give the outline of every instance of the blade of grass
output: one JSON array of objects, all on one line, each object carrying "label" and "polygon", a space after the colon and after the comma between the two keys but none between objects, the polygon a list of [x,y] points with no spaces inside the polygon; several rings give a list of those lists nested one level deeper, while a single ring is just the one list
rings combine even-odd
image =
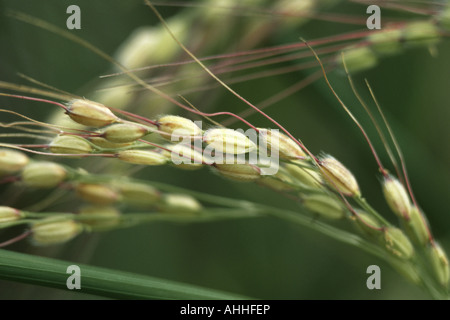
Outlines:
[{"label": "blade of grass", "polygon": [[[209,300],[216,299],[222,300],[239,299],[248,299],[250,298],[220,291],[158,278],[85,265],[77,264],[81,271],[81,288],[80,292],[93,294],[105,297],[121,299],[203,299]],[[66,290],[66,282],[70,274],[66,273],[67,267],[74,264],[70,262],[3,250],[0,250],[0,279],[29,283]]]}]

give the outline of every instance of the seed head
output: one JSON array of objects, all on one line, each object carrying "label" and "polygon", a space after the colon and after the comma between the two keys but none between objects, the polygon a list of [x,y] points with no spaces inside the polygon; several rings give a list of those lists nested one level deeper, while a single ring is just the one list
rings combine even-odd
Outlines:
[{"label": "seed head", "polygon": [[117,55],[117,60],[126,67],[130,69],[138,68],[153,63],[151,59],[154,54],[155,48],[160,47],[161,33],[159,28],[148,26],[136,29],[126,40],[119,49]]},{"label": "seed head", "polygon": [[440,245],[435,243],[427,247],[427,253],[436,278],[443,287],[447,289],[450,275],[449,268],[449,262],[446,254]]},{"label": "seed head", "polygon": [[410,211],[409,220],[404,222],[405,228],[408,235],[415,244],[419,245],[424,246],[430,242],[430,238],[429,233],[428,224],[419,210],[416,206],[412,206]]},{"label": "seed head", "polygon": [[115,122],[120,119],[112,113],[111,110],[102,104],[95,102],[83,99],[77,99],[69,102],[67,112],[71,119],[78,123],[86,126],[97,127],[102,127],[110,124]]},{"label": "seed head", "polygon": [[300,146],[288,136],[282,133],[277,130],[271,130],[258,128],[259,136],[262,140],[269,150],[274,151],[275,149],[278,153],[280,158],[289,160],[292,159],[297,159],[306,157],[306,155]]},{"label": "seed head", "polygon": [[148,207],[153,205],[160,200],[161,196],[159,191],[153,187],[146,184],[120,181],[117,181],[114,185],[120,193],[124,202],[130,204],[141,207]]},{"label": "seed head", "polygon": [[321,175],[317,172],[315,170],[303,167],[303,166],[307,165],[302,161],[293,161],[299,164],[298,165],[289,163],[285,164],[284,167],[288,173],[292,176],[292,178],[303,185],[307,187],[318,189],[318,188],[322,188],[322,182],[323,180]]},{"label": "seed head", "polygon": [[414,250],[412,245],[408,238],[403,232],[403,231],[395,227],[387,227],[384,231],[383,243],[388,251],[394,255],[402,259],[406,260],[411,258],[414,254]]},{"label": "seed head", "polygon": [[168,194],[164,196],[162,205],[161,206],[161,210],[166,212],[175,213],[194,213],[199,211],[202,209],[202,205],[194,198],[188,195],[182,194]]},{"label": "seed head", "polygon": [[40,245],[50,245],[63,243],[69,241],[82,232],[82,225],[74,220],[69,220],[55,221],[54,218],[48,218],[33,224],[31,228],[32,234],[32,239],[35,244]]},{"label": "seed head", "polygon": [[408,280],[412,283],[418,285],[423,285],[423,282],[421,273],[415,265],[410,263],[409,261],[405,260],[391,259],[390,263],[396,270]]},{"label": "seed head", "polygon": [[90,140],[90,142],[97,146],[101,148],[108,149],[118,149],[132,145],[132,142],[126,143],[116,143],[109,141],[102,137],[92,137],[88,139]]},{"label": "seed head", "polygon": [[203,165],[204,161],[202,153],[194,149],[188,144],[178,144],[174,145],[168,144],[164,146],[164,147],[172,151],[171,152],[163,150],[163,154],[168,160],[168,161],[173,163],[176,167],[189,170],[193,170],[201,168]]},{"label": "seed head", "polygon": [[355,223],[357,228],[369,236],[377,236],[380,234],[380,230],[382,227],[382,225],[376,217],[364,211],[357,209],[355,209],[357,216],[353,215],[351,217],[351,221],[352,219]]},{"label": "seed head", "polygon": [[448,5],[444,7],[446,8],[442,10],[438,16],[438,21],[440,26],[448,31],[449,29],[450,31],[450,5],[449,7]]},{"label": "seed head", "polygon": [[[145,26],[137,29],[131,33],[131,34],[121,46],[118,51],[117,56],[118,61],[129,69],[139,68],[151,64],[167,63],[179,50],[179,46],[174,43],[172,39],[164,29],[152,26]],[[186,16],[180,17],[174,16],[167,20],[171,30],[177,37],[181,41],[188,33],[186,26]],[[154,49],[158,47],[158,51]]]},{"label": "seed head", "polygon": [[123,161],[130,163],[144,165],[149,165],[153,166],[158,165],[162,165],[167,163],[167,158],[160,153],[152,150],[124,150],[118,152],[118,158]]},{"label": "seed head", "polygon": [[21,211],[17,210],[17,209],[5,206],[0,206],[0,224],[3,223],[17,220],[21,218],[23,216],[22,215]]},{"label": "seed head", "polygon": [[93,149],[89,142],[85,139],[81,137],[70,135],[60,135],[55,138],[50,144],[49,148],[52,153],[61,154],[87,154],[92,153]]},{"label": "seed head", "polygon": [[345,217],[346,210],[342,203],[333,197],[328,195],[320,194],[312,194],[303,197],[303,206],[314,213],[318,214],[323,217],[329,219],[341,219]]},{"label": "seed head", "polygon": [[107,140],[114,143],[126,143],[135,141],[146,135],[151,131],[147,128],[141,125],[136,124],[129,122],[125,123],[113,124],[104,129],[102,136]]},{"label": "seed head", "polygon": [[13,150],[7,149],[0,149],[0,176],[4,174],[9,174],[14,173],[20,170],[28,164],[29,159],[26,155],[21,152]]},{"label": "seed head", "polygon": [[83,207],[80,211],[79,215],[83,218],[81,221],[83,224],[89,226],[89,229],[93,231],[102,231],[114,228],[120,223],[120,212],[113,207],[107,206],[89,206]]},{"label": "seed head", "polygon": [[157,124],[161,133],[160,133],[163,138],[174,141],[181,137],[185,137],[202,136],[202,131],[192,120],[182,117],[178,116],[168,115],[169,116],[164,116],[158,119]]},{"label": "seed head", "polygon": [[108,205],[113,203],[119,200],[120,195],[114,188],[107,185],[101,184],[93,184],[81,183],[75,186],[77,195],[86,201],[93,204],[102,205]]},{"label": "seed head", "polygon": [[205,132],[203,139],[207,144],[215,150],[219,152],[231,154],[244,154],[256,149],[256,145],[246,136],[238,131],[232,129],[224,128],[213,128],[215,129],[210,129]]},{"label": "seed head", "polygon": [[337,63],[343,68],[344,68],[342,60],[344,60],[346,66],[349,73],[354,73],[369,69],[377,64],[377,56],[369,47],[365,46],[361,46],[357,47],[353,47],[343,50],[343,59],[340,54],[337,58]]},{"label": "seed head", "polygon": [[259,184],[264,185],[272,189],[279,191],[288,191],[296,189],[293,185],[293,181],[287,172],[283,170],[278,170],[278,172],[274,175],[262,175],[260,179],[258,181]]},{"label": "seed head", "polygon": [[291,30],[308,21],[307,17],[313,14],[317,8],[317,1],[313,0],[280,0],[273,3],[272,11],[277,12],[291,16],[297,17],[294,19],[284,19],[279,23],[281,23],[280,28],[290,28]]},{"label": "seed head", "polygon": [[410,215],[411,207],[410,199],[406,190],[400,182],[395,178],[391,176],[387,176],[383,182],[383,191],[386,201],[393,212],[399,217],[403,219],[408,220]]},{"label": "seed head", "polygon": [[440,35],[439,30],[435,23],[431,21],[422,21],[418,22],[414,22],[410,23],[404,28],[403,35],[403,41],[404,45],[410,47],[423,46],[427,47],[437,43],[440,39]]},{"label": "seed head", "polygon": [[360,196],[360,190],[357,182],[355,178],[351,172],[340,162],[333,157],[327,156],[320,160],[320,165],[323,176],[330,186],[345,195],[350,196]]},{"label": "seed head", "polygon": [[246,182],[249,181],[253,181],[259,179],[261,176],[261,169],[256,166],[249,164],[215,164],[214,167],[217,171],[219,173],[223,176],[233,180]]},{"label": "seed head", "polygon": [[29,187],[44,188],[51,188],[55,187],[65,180],[67,176],[67,170],[62,166],[56,163],[40,161],[36,161],[29,164],[25,167],[21,174],[21,177],[24,184]]},{"label": "seed head", "polygon": [[398,29],[385,29],[376,32],[369,35],[368,40],[370,42],[372,50],[376,53],[382,55],[391,55],[399,53],[402,49],[401,42],[402,30]]}]

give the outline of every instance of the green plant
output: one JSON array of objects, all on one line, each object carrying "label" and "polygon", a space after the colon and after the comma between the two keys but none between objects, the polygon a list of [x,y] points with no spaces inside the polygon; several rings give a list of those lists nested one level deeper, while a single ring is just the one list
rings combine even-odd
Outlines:
[{"label": "green plant", "polygon": [[[61,185],[49,194],[51,196],[33,207],[32,194],[25,194],[19,198],[24,201],[29,197],[29,204],[20,205],[23,207],[21,219],[10,222],[10,224],[4,224],[5,227],[15,224],[29,223],[32,219],[41,218],[45,216],[56,216],[59,219],[74,219],[89,226],[89,229],[114,229],[120,226],[140,225],[149,221],[172,221],[174,222],[208,221],[220,219],[230,219],[234,222],[235,218],[253,218],[243,221],[243,229],[254,228],[259,222],[254,218],[263,216],[262,231],[271,232],[274,220],[270,216],[291,222],[288,225],[299,224],[320,232],[348,244],[350,244],[369,252],[379,258],[388,260],[394,268],[399,269],[411,277],[413,281],[418,281],[418,277],[424,277],[421,283],[428,287],[432,295],[437,298],[445,297],[445,291],[424,271],[415,269],[417,265],[411,264],[409,258],[413,255],[411,246],[399,229],[392,229],[392,217],[378,218],[373,209],[360,197],[359,187],[354,180],[353,174],[344,169],[340,163],[325,155],[323,159],[312,156],[320,151],[314,147],[316,144],[345,162],[350,163],[352,168],[357,167],[356,162],[369,162],[370,151],[365,140],[358,141],[360,134],[357,130],[347,129],[353,125],[352,122],[348,121],[339,112],[327,119],[327,115],[322,112],[302,109],[300,112],[290,107],[297,100],[303,101],[304,104],[320,105],[321,110],[328,110],[327,105],[338,106],[328,88],[324,86],[324,82],[316,81],[314,89],[301,91],[304,93],[287,102],[284,108],[280,102],[274,105],[280,107],[276,108],[274,106],[268,111],[276,119],[295,134],[294,139],[298,134],[308,147],[313,146],[314,152],[303,149],[303,143],[292,144],[293,140],[282,135],[281,142],[285,137],[288,145],[284,154],[287,162],[283,166],[278,176],[260,180],[260,172],[253,167],[240,167],[237,171],[235,164],[226,167],[214,166],[213,168],[229,177],[242,180],[257,180],[270,189],[259,188],[256,194],[250,194],[247,185],[228,182],[212,175],[207,170],[186,172],[167,167],[157,170],[146,168],[139,173],[144,178],[136,181],[133,178],[128,183],[138,183],[146,196],[155,195],[151,206],[156,207],[158,211],[176,208],[180,202],[179,199],[174,203],[168,200],[171,193],[193,196],[197,201],[202,201],[202,207],[195,205],[187,215],[147,214],[134,214],[127,203],[124,190],[125,182],[117,178],[118,173],[129,172],[135,166],[125,167],[119,164],[117,159],[105,159],[105,161],[97,161],[104,158],[118,157],[133,163],[162,164],[167,162],[167,158],[161,158],[161,153],[142,153],[137,151],[126,151],[136,148],[136,145],[106,146],[93,145],[75,137],[70,142],[57,140],[49,144],[48,142],[40,145],[41,147],[47,146],[56,153],[96,154],[90,157],[85,157],[78,162],[75,160],[64,161],[64,167],[53,171],[53,180],[48,177],[52,170],[46,170],[44,178],[32,174],[24,175],[22,172],[22,181],[31,184],[42,181],[56,181],[55,185],[64,180],[64,185],[74,189],[83,200],[95,203],[95,205],[110,205],[109,201],[117,203],[118,200],[125,213],[118,218],[116,214],[110,214],[111,210],[88,209],[87,212],[98,212],[90,215],[79,214],[74,216],[60,213],[77,211],[77,200],[73,200],[73,193],[62,190]],[[397,48],[400,38],[390,38],[381,44],[386,44],[380,48],[380,40],[371,38],[373,35],[366,31],[359,34],[354,29],[350,29],[350,36],[341,38],[349,41],[337,47],[316,48],[325,63],[326,68],[341,68],[341,76],[327,73],[334,78],[330,80],[334,87],[338,84],[339,88],[335,88],[341,96],[341,92],[347,92],[345,105],[349,105],[348,99],[354,95],[350,88],[345,88],[340,83],[347,83],[340,53],[344,52],[344,61],[346,61],[347,69],[353,72],[372,67],[378,62],[378,59],[385,55],[404,53],[392,63],[397,66],[408,59],[412,59],[402,51]],[[237,112],[243,108],[242,105],[238,106],[239,100],[223,95],[220,89],[205,93],[195,93],[196,90],[214,87],[217,84],[204,74],[200,68],[194,69],[196,63],[193,62],[187,64],[181,63],[161,69],[165,72],[151,74],[153,81],[150,81],[150,85],[156,84],[158,88],[166,82],[170,87],[163,87],[162,91],[176,94],[183,93],[195,107],[210,114],[216,109],[215,105],[219,106],[219,110],[225,109],[227,112]],[[162,101],[153,96],[147,96],[148,92],[130,95],[129,92],[139,91],[139,89],[134,89],[136,81],[141,81],[135,76],[131,83],[128,80],[118,80],[115,79],[128,79],[126,76],[115,77],[114,80],[106,80],[103,84],[105,86],[114,86],[113,90],[102,91],[92,96],[95,101],[108,101],[107,106],[122,107],[128,105],[131,112],[140,116],[152,119],[153,123],[146,122],[150,128],[149,130],[166,132],[165,130],[161,130],[161,117],[156,116],[161,113],[179,113],[172,106],[167,106],[167,99]],[[259,106],[267,106],[306,83],[302,82],[285,89],[285,82],[291,83],[295,81],[294,77],[284,76],[288,80],[265,81],[262,73],[254,75],[258,80],[251,82],[244,68],[237,70],[238,73],[230,79],[224,78],[227,84],[238,80],[240,71],[244,80],[243,85],[236,90],[244,97],[257,97],[266,90],[279,94],[264,101]],[[288,26],[280,26],[277,36],[280,36],[283,32],[295,37],[292,47],[299,51],[298,55],[295,51],[292,58],[288,55],[274,58],[270,55],[271,50],[261,50],[259,58],[267,57],[268,60],[263,60],[262,65],[264,72],[276,72],[293,71],[298,67],[289,64],[277,70],[268,69],[270,67],[269,59],[290,61],[293,58],[300,59],[302,56],[308,57],[307,63],[299,66],[298,69],[303,70],[305,65],[317,66],[317,62],[313,59],[311,51],[298,39],[298,31],[289,31]],[[408,219],[404,219],[405,211],[401,209],[402,204],[407,207],[407,215],[416,212],[417,207],[410,204],[411,200],[389,175],[382,165],[379,166],[384,176],[384,183],[388,202],[401,221],[407,222]],[[433,26],[437,24],[427,23],[430,31],[424,35],[422,34],[417,35],[417,30],[423,30],[401,25],[397,30],[403,30],[404,27],[406,35],[405,49],[410,42],[416,46],[428,47],[436,44],[441,34]],[[315,248],[312,241],[325,241],[324,247],[333,246],[333,241],[318,239],[314,235],[306,235],[303,239],[297,238],[298,232],[296,232],[292,240],[294,242],[305,241],[302,252],[310,252],[302,263],[313,257],[327,256],[327,253]],[[369,197],[369,200],[380,202],[381,193],[376,186],[372,188],[369,185],[376,185],[376,179],[373,178],[374,167],[376,169],[376,161],[371,160],[369,174],[366,174],[367,183],[363,182],[365,179],[357,178],[360,184],[364,183],[362,194]],[[175,49],[167,49],[162,58],[169,57],[177,61],[185,61],[191,58],[181,55],[181,51],[174,41],[168,36],[162,39],[161,46]],[[227,64],[237,63],[232,60],[240,58],[238,55],[222,55],[219,61],[225,66],[213,65],[210,69],[222,78],[220,67],[227,69]],[[356,221],[364,231],[358,233],[346,222],[329,222],[325,218],[342,218],[347,216]],[[225,233],[222,239],[229,242],[230,235],[227,232],[231,229],[229,224],[220,224],[218,226],[213,223],[203,227],[204,232],[216,228]],[[274,127],[273,124],[250,115],[249,112],[244,113],[245,120],[259,127]],[[193,10],[180,11],[174,15],[174,19],[183,16],[182,23],[188,23],[196,20],[191,17],[199,13]],[[249,296],[257,296],[258,287],[256,284],[252,290],[241,290],[238,283],[234,286],[223,286],[228,291],[242,292]],[[205,55],[217,54],[212,41],[205,41],[208,44],[196,52],[196,56],[201,57]],[[277,251],[280,245],[279,236],[285,232],[284,227],[278,227],[277,236],[265,245]],[[262,18],[243,20],[246,28],[256,28],[258,34],[264,35],[265,26],[251,25]],[[206,22],[220,25],[216,32],[223,32],[216,15],[212,14],[209,21],[205,13],[199,9],[200,15],[204,15]],[[218,188],[216,191],[221,197],[209,195],[211,186],[219,183],[225,184],[226,188]],[[431,237],[425,231],[426,237],[418,237],[418,248],[424,248]],[[125,248],[135,248],[143,244],[140,242],[124,241],[121,244]],[[322,75],[320,71],[309,75],[305,71],[306,82],[311,82],[311,79],[318,78]],[[248,44],[250,46],[250,37],[245,34],[241,41],[241,50],[244,50]],[[193,236],[197,227],[186,227],[188,231],[182,231],[183,228],[176,229],[176,232],[187,232],[187,235]],[[282,196],[279,197],[270,188],[294,198],[289,204]],[[190,281],[192,274],[188,272],[184,277],[181,267],[178,274],[179,279]],[[355,270],[364,273],[368,263],[353,262],[358,265]],[[245,231],[242,232],[242,241],[252,244],[251,236]],[[388,70],[379,71],[378,78],[387,81],[386,78],[390,76]],[[317,24],[312,23],[312,27],[304,33],[310,32],[316,38]],[[187,42],[194,38],[182,33],[176,37]],[[328,133],[339,134],[331,143],[326,143]],[[69,236],[78,234],[79,229],[70,224]],[[430,265],[437,264],[439,269],[439,261],[443,261],[438,254],[438,258],[430,258]],[[230,11],[232,14],[222,21],[229,22],[237,18],[235,11]],[[305,207],[320,216],[315,218],[314,215],[302,215]],[[254,270],[254,261],[249,261],[243,268],[248,268],[247,272]],[[190,189],[195,188],[197,191],[174,188],[172,184],[181,184]],[[153,175],[157,180],[168,181],[168,184],[150,183],[153,178],[148,178]],[[115,112],[124,121],[128,114],[116,109]],[[413,227],[413,234],[421,234],[420,219],[414,221],[419,221],[419,227]],[[307,113],[311,113],[311,125],[302,120]],[[386,205],[378,204],[380,212],[389,212]],[[439,162],[437,155],[425,167],[433,167],[434,162]],[[347,144],[350,141],[359,146],[350,151]],[[288,256],[295,252],[295,246],[290,246],[289,251],[283,253]],[[352,108],[352,112],[357,113],[359,118],[362,118],[362,113],[359,112],[360,107]],[[211,269],[210,276],[220,278],[220,273]],[[223,283],[224,279],[216,282],[207,279],[199,283]],[[364,171],[361,166],[358,170],[350,170],[357,176]],[[317,276],[337,271],[324,269]],[[214,32],[212,34],[205,33],[206,40],[214,39]],[[403,114],[412,114],[412,111],[401,108],[399,110]],[[254,243],[252,249],[261,248],[261,241]],[[113,143],[130,143],[135,140],[135,135],[131,141],[112,141]],[[309,155],[309,162],[295,162]],[[21,14],[15,16],[22,20],[32,21]],[[316,16],[325,18],[329,15],[320,11]],[[239,42],[234,36],[229,39],[230,43],[235,44]],[[309,41],[315,49],[321,41]],[[388,157],[382,153],[382,163],[389,162]],[[287,262],[277,261],[276,264],[286,268]],[[53,93],[63,101],[66,94]],[[184,119],[192,118],[192,113],[183,113]],[[136,132],[125,123],[127,134],[129,136],[129,129],[134,133]],[[442,280],[449,276],[444,274],[449,271],[440,272]],[[316,130],[323,127],[325,122],[330,130]],[[58,235],[51,233],[49,240],[62,240],[57,238],[51,238]],[[248,87],[254,86],[262,90],[250,91]],[[160,26],[161,33],[167,35],[169,33]],[[20,102],[9,99],[6,100],[8,104]],[[434,191],[438,193],[446,188],[438,187]],[[329,49],[333,53],[329,56],[323,56]],[[170,250],[169,246],[161,246],[161,250]],[[144,84],[146,88],[155,91],[154,87]],[[90,173],[74,168],[81,166]],[[371,193],[379,193],[380,196],[372,198]],[[297,274],[294,269],[287,279]],[[198,264],[201,265],[203,257],[199,255]],[[384,146],[377,144],[375,149],[380,150]],[[363,124],[365,128],[370,126],[370,121]],[[366,274],[359,283],[364,285]],[[128,271],[135,267],[131,261]],[[91,91],[94,85],[88,87],[85,92]],[[371,84],[376,86],[377,80],[371,80]],[[186,106],[190,106],[182,100],[176,99]],[[363,39],[352,42],[352,37]],[[132,119],[135,121],[143,120],[135,116]],[[327,177],[329,182],[327,188],[324,181]],[[345,249],[338,246],[337,250],[345,252]],[[21,279],[9,274],[10,279]],[[62,161],[61,158],[49,158],[52,160]],[[316,292],[309,297],[321,296]],[[26,102],[27,107],[33,104],[31,101]],[[159,240],[170,238],[167,234]],[[226,34],[221,34],[221,38],[227,39]],[[63,200],[61,206],[57,206],[59,200]],[[331,289],[328,286],[318,292]],[[343,199],[353,198],[350,203]],[[415,21],[417,18],[403,18]],[[376,135],[375,132],[370,132],[371,137]],[[23,135],[15,136],[20,138],[27,138]],[[230,198],[224,197],[224,194],[230,194]],[[146,106],[152,105],[150,112]],[[170,147],[165,146],[166,151],[170,151]],[[101,212],[109,212],[105,217]],[[354,261],[365,258],[352,258]],[[11,123],[13,120],[7,120],[5,123]],[[106,123],[101,123],[99,127],[103,127]],[[155,190],[149,189],[149,183]],[[224,244],[222,248],[231,248]],[[265,293],[264,297],[273,297]],[[280,155],[282,155],[283,148],[280,148]],[[264,194],[264,199],[257,195]],[[362,156],[361,153],[368,154],[369,156]],[[305,205],[298,206],[299,201]],[[179,207],[174,209],[181,213]],[[261,274],[266,275],[270,269]],[[97,123],[86,123],[91,126]],[[119,105],[111,105],[110,103],[118,103]],[[283,293],[276,297],[284,297]],[[330,297],[325,293],[322,297]],[[324,43],[334,43],[330,40]],[[439,45],[439,51],[444,45]],[[234,126],[241,127],[242,123]],[[102,221],[109,223],[105,226]],[[357,79],[356,83],[363,83]],[[49,135],[53,139],[54,133]],[[66,246],[64,250],[70,252]],[[251,51],[256,54],[260,51]],[[28,115],[29,112],[20,112]],[[395,124],[394,131],[398,130]],[[166,227],[169,231],[172,226]],[[141,127],[137,128],[139,134]],[[204,32],[201,27],[199,32]],[[213,261],[210,266],[215,266]],[[420,59],[423,59],[423,51]],[[373,71],[377,79],[376,71]],[[137,187],[134,185],[134,193]],[[298,196],[298,192],[301,192],[301,196]],[[443,207],[435,205],[439,209]],[[359,210],[365,210],[362,214]],[[38,234],[35,231],[32,236]],[[146,172],[150,175],[145,177]],[[55,210],[56,214],[50,213]],[[262,259],[260,254],[257,258]],[[234,121],[233,118],[227,122]],[[17,217],[16,212],[12,214]],[[374,89],[378,93],[378,88]],[[116,120],[111,118],[111,122]],[[40,173],[41,170],[34,171]],[[232,199],[242,199],[238,201]],[[44,211],[40,213],[34,211]],[[440,269],[445,270],[445,266]],[[227,273],[222,271],[222,275]],[[44,120],[53,123],[53,121]],[[294,157],[288,155],[294,154]],[[103,171],[103,174],[97,173]],[[174,236],[174,230],[171,235]],[[445,231],[441,231],[445,235]]]}]

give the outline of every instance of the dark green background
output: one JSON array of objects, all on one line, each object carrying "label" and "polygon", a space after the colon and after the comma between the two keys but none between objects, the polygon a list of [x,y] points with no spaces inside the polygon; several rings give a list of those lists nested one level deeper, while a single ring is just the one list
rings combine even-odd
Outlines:
[{"label": "dark green background", "polygon": [[[232,221],[184,226],[160,223],[95,235],[84,235],[64,246],[48,248],[36,248],[24,243],[13,245],[9,249],[175,280],[265,299],[420,299],[429,297],[402,278],[386,264],[364,253],[306,229],[268,218],[254,220]],[[448,201],[450,182],[450,150],[448,129],[450,92],[449,88],[450,76],[449,67],[450,43],[445,39],[438,47],[438,55],[434,58],[423,48],[411,50],[400,56],[383,59],[377,67],[353,78],[368,102],[363,79],[368,78],[402,146],[414,191],[430,222],[436,237],[448,251],[450,247],[450,235]],[[157,24],[154,15],[139,1],[34,1],[2,0],[0,4],[0,81],[25,82],[15,74],[20,72],[67,91],[82,94],[88,92],[92,79],[111,70],[109,64],[80,46],[50,33],[7,17],[3,14],[6,9],[19,10],[47,20],[65,29],[67,5],[78,4],[82,11],[82,30],[72,31],[111,55],[134,28],[147,24]],[[357,177],[364,195],[388,220],[395,221],[382,198],[376,164],[358,130],[343,112],[321,79],[308,88],[268,109],[270,114],[304,142],[316,154],[327,152],[341,160]],[[215,194],[258,201],[295,210],[296,206],[270,191],[251,184],[241,184],[225,180],[206,170],[187,172],[171,168],[149,168],[139,173],[147,178]],[[257,80],[233,87],[254,103],[293,84],[306,75],[299,72],[280,77]],[[0,281],[0,299],[47,299],[86,298],[90,296],[32,286]],[[264,46],[298,41],[299,36],[309,39],[360,28],[332,23],[315,21],[302,28],[275,35]],[[333,72],[330,77],[335,89],[360,119],[373,137],[375,133],[349,88],[345,77]],[[0,107],[17,110],[43,120],[54,109],[46,105],[1,98]],[[366,267],[372,264],[380,265],[382,272],[382,290],[371,291],[366,288]],[[228,93],[215,100],[218,110],[241,111],[245,106]],[[344,4],[335,11],[365,16],[365,7]],[[267,121],[253,115],[249,120],[260,126],[268,126]],[[165,17],[184,9],[162,8]],[[20,197],[14,205],[21,208],[28,204]],[[26,193],[28,202],[41,195]],[[386,154],[380,152],[384,162],[389,163]],[[374,137],[376,146],[380,151],[382,146]],[[9,234],[0,233],[2,240]]]}]

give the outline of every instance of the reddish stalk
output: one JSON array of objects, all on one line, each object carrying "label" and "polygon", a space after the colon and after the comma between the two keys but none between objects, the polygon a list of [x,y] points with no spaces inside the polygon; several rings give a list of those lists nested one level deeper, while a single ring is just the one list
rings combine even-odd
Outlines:
[{"label": "reddish stalk", "polygon": [[[381,162],[375,149],[370,139],[362,126],[347,107],[335,91],[328,79],[325,69],[317,54],[314,50],[306,41],[302,39],[305,43],[310,49],[313,53],[321,68],[325,80],[328,86],[342,107],[355,123],[358,127],[362,133],[369,146],[374,157],[378,165],[383,176],[387,177],[388,174]],[[346,69],[345,63],[345,59],[343,59],[344,67]]]},{"label": "reddish stalk", "polygon": [[[251,55],[255,55],[260,54],[260,56],[249,58],[251,59],[238,60],[238,62],[256,60],[274,55],[285,53],[302,48],[306,49],[306,46],[302,43],[291,43],[289,44],[243,51],[233,53],[221,54],[199,58],[196,60],[201,61],[207,61],[221,59],[227,59]],[[321,45],[335,42],[346,41],[364,38],[371,33],[371,31],[361,30],[337,35],[329,36],[310,41],[310,44],[316,47]],[[171,67],[194,63],[197,61],[193,59],[184,61],[164,64],[155,65],[133,69],[101,76],[99,78],[103,78],[120,75],[151,69],[166,67]],[[234,64],[236,62],[232,59],[230,60],[225,60],[224,65]]]},{"label": "reddish stalk", "polygon": [[67,112],[68,112],[68,108],[63,104],[53,101],[45,99],[31,97],[19,95],[10,94],[0,93],[0,96],[3,96],[17,98],[27,100],[42,102],[49,103],[55,105],[56,105],[62,108]]},{"label": "reddish stalk", "polygon": [[[42,152],[34,150],[29,149],[20,145],[8,144],[0,143],[0,147],[4,147],[9,148],[16,149],[30,153],[41,155],[51,156],[72,157],[118,157],[114,154],[70,154],[52,153]],[[33,145],[31,146],[36,146],[42,148],[47,148],[50,146],[48,145]]]},{"label": "reddish stalk", "polygon": [[316,159],[316,157],[299,141],[293,137],[291,133],[275,120],[258,108],[251,103],[246,99],[240,95],[221,80],[213,73],[200,61],[196,58],[194,54],[187,49],[174,35],[163,18],[153,5],[151,4],[149,0],[145,0],[145,2],[152,10],[161,22],[175,42],[189,55],[213,78],[217,81],[228,90],[232,94],[262,115],[274,124],[283,131],[304,150],[311,158]]},{"label": "reddish stalk", "polygon": [[4,242],[0,243],[0,248],[2,248],[15,243],[21,240],[26,238],[27,237],[32,233],[31,230],[28,230],[20,235],[13,238]]},{"label": "reddish stalk", "polygon": [[[263,101],[258,104],[261,110],[266,108],[284,99],[298,91],[306,87],[317,80],[322,76],[322,73],[319,71],[312,74],[291,86],[287,88],[273,96]],[[237,114],[242,117],[248,117],[256,112],[253,108],[249,108]],[[233,119],[229,119],[221,123],[225,126],[229,125],[234,123],[236,121]]]}]

